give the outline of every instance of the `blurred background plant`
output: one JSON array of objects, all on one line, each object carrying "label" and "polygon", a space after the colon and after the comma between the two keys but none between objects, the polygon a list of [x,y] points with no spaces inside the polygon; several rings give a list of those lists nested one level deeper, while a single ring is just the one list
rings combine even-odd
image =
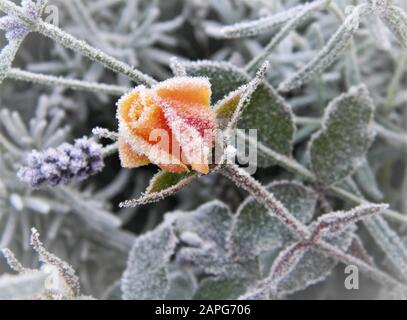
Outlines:
[{"label": "blurred background plant", "polygon": [[[374,128],[377,136],[363,163],[355,173],[336,185],[362,198],[389,203],[399,213],[385,225],[377,221],[367,228],[359,228],[357,239],[353,244],[355,252],[361,252],[361,241],[376,263],[400,279],[406,279],[394,265],[399,256],[403,266],[407,264],[406,248],[399,242],[387,244],[384,238],[379,246],[368,234],[384,235],[379,229],[388,228],[387,236],[398,233],[401,239],[406,235],[407,208],[407,114],[406,110],[407,18],[389,22],[380,11],[387,1],[313,1],[306,11],[301,0],[149,0],[52,0],[37,2],[37,10],[44,16],[56,14],[49,22],[114,58],[134,67],[158,81],[172,76],[171,58],[176,57],[183,63],[202,59],[230,63],[252,74],[264,57],[272,64],[266,78],[281,94],[292,111],[297,128],[293,141],[293,157],[306,168],[310,165],[309,138],[320,129],[326,107],[332,100],[356,85],[365,84],[375,105]],[[137,236],[153,229],[162,222],[165,212],[178,210],[165,220],[175,219],[178,246],[195,247],[199,241],[219,247],[218,258],[205,259],[209,246],[198,252],[179,249],[178,259],[163,261],[171,276],[171,285],[164,295],[173,298],[213,298],[218,288],[225,289],[220,297],[237,298],[262,277],[244,265],[231,263],[229,269],[219,271],[216,266],[224,263],[224,239],[212,237],[201,230],[194,230],[182,211],[193,210],[214,199],[224,202],[231,212],[243,211],[246,194],[220,175],[205,176],[174,195],[157,203],[133,208],[118,208],[118,202],[137,197],[146,187],[155,169],[149,166],[134,170],[121,169],[116,155],[104,159],[107,170],[83,182],[75,182],[49,189],[33,190],[17,179],[16,173],[32,149],[43,150],[90,134],[96,125],[116,131],[115,102],[120,95],[133,86],[138,74],[129,77],[88,58],[90,50],[69,50],[63,42],[20,28],[17,35],[9,31],[14,22],[2,19],[0,29],[7,31],[1,39],[0,74],[0,248],[9,247],[25,267],[38,268],[38,260],[29,247],[30,229],[34,226],[40,233],[46,248],[73,266],[80,279],[82,293],[97,298],[120,298],[120,282],[129,252]],[[359,291],[344,290],[343,265],[330,263],[321,273],[294,285],[289,283],[281,290],[292,298],[389,298],[389,292],[363,275]],[[312,215],[350,208],[349,203],[324,190],[321,185],[313,181],[308,185],[318,197],[305,223],[310,223]],[[278,166],[260,167],[255,176],[263,183],[287,179],[308,180]],[[134,283],[122,288],[126,298],[164,297],[148,293],[148,288],[133,288],[140,282],[128,267],[125,276]],[[270,232],[280,243],[263,248],[261,268],[268,270],[282,246],[281,231]],[[297,72],[316,57],[321,61],[299,77]],[[223,279],[225,273],[236,274],[244,267],[244,279]],[[154,231],[159,239],[168,225],[164,223]],[[407,2],[400,0],[391,2],[406,11]],[[5,260],[0,260],[0,272],[9,272]],[[372,7],[355,12],[366,2]],[[204,205],[224,208],[224,204],[212,203]],[[29,13],[30,5],[23,1],[23,8]],[[198,209],[191,219],[201,219]],[[225,221],[225,229],[230,228],[231,221]],[[140,296],[137,290],[143,290],[145,295]],[[135,265],[134,271],[144,267]],[[237,282],[247,284],[242,288]],[[148,280],[154,282],[154,274]]]}]

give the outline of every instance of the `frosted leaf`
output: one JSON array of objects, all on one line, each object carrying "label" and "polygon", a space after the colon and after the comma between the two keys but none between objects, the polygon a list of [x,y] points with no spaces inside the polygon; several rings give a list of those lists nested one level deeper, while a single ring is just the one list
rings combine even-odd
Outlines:
[{"label": "frosted leaf", "polygon": [[246,107],[250,104],[253,94],[263,80],[267,71],[269,68],[269,64],[266,60],[259,69],[256,74],[253,80],[252,80],[245,86],[244,90],[240,96],[238,102],[229,122],[228,127],[229,130],[232,130],[236,128],[237,124],[241,117]]},{"label": "frosted leaf", "polygon": [[282,92],[287,92],[297,88],[304,84],[309,82],[333,63],[338,57],[348,46],[353,35],[358,29],[359,10],[354,10],[346,19],[340,27],[316,56],[296,73],[288,79],[281,83],[278,90]]},{"label": "frosted leaf", "polygon": [[237,299],[240,295],[244,294],[247,288],[248,283],[239,279],[235,279],[220,277],[210,277],[201,281],[198,289],[193,298],[196,300],[232,300]]},{"label": "frosted leaf", "polygon": [[150,181],[150,183],[146,191],[146,193],[157,193],[172,187],[188,177],[194,176],[197,174],[193,173],[173,173],[165,171],[161,171],[154,175],[154,176]]},{"label": "frosted leaf", "polygon": [[[302,290],[327,278],[338,262],[322,253],[319,252],[314,249],[308,248],[291,272],[289,273],[287,277],[280,281],[277,287],[279,294],[290,294]],[[347,251],[352,242],[353,236],[355,230],[355,226],[350,226],[341,235],[332,237],[325,237],[324,240],[338,247],[344,251]]]},{"label": "frosted leaf", "polygon": [[[287,155],[291,154],[293,137],[295,130],[291,108],[282,97],[278,95],[271,85],[262,82],[252,96],[250,102],[245,108],[237,127],[243,129],[257,129],[258,141],[277,152]],[[189,76],[205,76],[209,78],[212,85],[212,105],[216,105],[221,100],[232,92],[247,84],[252,79],[244,71],[229,63],[223,62],[200,61],[184,63]],[[269,158],[259,154],[258,165],[266,167],[274,164]],[[231,110],[235,109],[234,103],[237,104],[238,100],[232,100]]]},{"label": "frosted leaf", "polygon": [[400,8],[396,6],[389,6],[383,15],[379,15],[382,20],[392,32],[400,43],[400,45],[407,49],[407,16],[405,12]]},{"label": "frosted leaf", "polygon": [[378,183],[374,174],[370,166],[366,160],[358,169],[355,174],[355,179],[358,186],[368,198],[375,201],[379,201],[383,199],[383,194],[379,188]]},{"label": "frosted leaf", "polygon": [[354,208],[348,211],[340,211],[328,213],[323,215],[319,217],[315,223],[315,226],[313,230],[313,237],[317,239],[322,235],[332,235],[341,233],[348,225],[356,222],[363,219],[368,216],[382,212],[388,208],[388,204],[365,204]]},{"label": "frosted leaf", "polygon": [[186,76],[186,71],[184,66],[176,57],[172,57],[170,60],[170,67],[174,75],[175,76],[179,77],[183,77]]},{"label": "frosted leaf", "polygon": [[189,184],[198,175],[194,172],[180,173],[173,173],[165,171],[160,171],[151,179],[146,191],[142,196],[136,199],[128,200],[120,203],[118,207],[133,207],[159,201],[167,197],[172,195],[180,190]]},{"label": "frosted leaf", "polygon": [[130,252],[128,263],[122,278],[122,282],[121,286],[123,294],[123,298],[127,300],[132,299],[148,300],[153,299],[164,299],[167,294],[169,285],[168,272],[168,264],[171,257],[174,252],[177,243],[177,239],[170,223],[164,222],[157,228],[137,238]]},{"label": "frosted leaf", "polygon": [[303,9],[303,5],[299,5],[279,13],[273,15],[250,21],[242,22],[232,25],[226,26],[219,28],[213,26],[209,27],[206,31],[212,36],[219,38],[238,38],[255,36],[266,32],[270,32],[281,27],[295,15]]},{"label": "frosted leaf", "polygon": [[169,278],[170,284],[169,282],[169,287],[167,295],[165,299],[172,300],[187,300],[191,299],[196,291],[197,287],[197,281],[195,275],[189,270],[185,270],[177,268],[174,268],[174,270],[171,270],[171,266],[170,264]]},{"label": "frosted leaf", "polygon": [[296,267],[305,254],[307,247],[303,242],[299,241],[292,244],[288,246],[283,250],[279,254],[275,260],[271,268],[270,274],[266,282],[267,286],[271,287],[268,289],[274,290],[274,287],[278,285],[280,281],[288,277],[289,275]]},{"label": "frosted leaf", "polygon": [[235,263],[229,256],[227,250],[227,236],[231,227],[232,217],[228,207],[224,204],[218,201],[213,201],[203,205],[192,212],[177,212],[169,215],[168,217],[174,219],[174,228],[181,237],[188,231],[190,240],[194,233],[196,239],[200,238],[200,242],[195,242],[191,247],[191,243],[185,243],[188,245],[179,249],[176,258],[179,264],[193,264],[209,274],[232,277],[245,278],[250,277],[247,273],[244,266]]},{"label": "frosted leaf", "polygon": [[32,271],[24,273],[17,275],[9,275],[5,274],[0,277],[0,300],[23,300],[27,299],[31,300],[40,297],[44,290],[44,282],[46,278],[46,274],[44,272],[36,271]]},{"label": "frosted leaf", "polygon": [[[234,220],[229,241],[229,247],[232,255],[239,260],[248,260],[257,256],[263,252],[271,250],[292,239],[291,233],[286,226],[279,221],[276,217],[271,216],[263,205],[249,197],[239,208]],[[308,223],[312,218],[316,203],[316,197],[312,190],[296,182],[281,181],[273,183],[267,188],[288,210],[292,214],[303,223]]]},{"label": "frosted leaf", "polygon": [[378,245],[386,255],[393,265],[406,280],[407,278],[407,248],[402,241],[395,231],[393,231],[384,219],[380,216],[374,216],[364,220],[364,225],[367,229]]},{"label": "frosted leaf", "polygon": [[330,185],[338,182],[350,175],[363,163],[366,154],[374,138],[374,133],[372,129],[372,125],[374,108],[373,103],[365,86],[352,87],[348,93],[343,94],[332,101],[326,109],[321,130],[314,134],[310,142],[309,148],[311,167],[318,179],[326,185]]}]

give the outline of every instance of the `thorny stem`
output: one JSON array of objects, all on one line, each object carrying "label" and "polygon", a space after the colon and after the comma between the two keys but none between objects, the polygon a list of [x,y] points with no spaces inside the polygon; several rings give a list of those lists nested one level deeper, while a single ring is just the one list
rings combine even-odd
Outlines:
[{"label": "thorny stem", "polygon": [[8,0],[0,0],[0,10],[11,16],[16,17],[25,22],[32,31],[38,32],[50,38],[64,46],[73,50],[81,53],[91,59],[91,60],[99,62],[108,68],[114,71],[125,75],[138,84],[143,84],[150,86],[155,84],[156,80],[121,61],[91,46],[84,41],[78,39],[51,24],[45,22],[39,19],[38,20],[32,19],[26,15],[17,5]]},{"label": "thorny stem", "polygon": [[44,85],[55,86],[63,86],[70,89],[87,91],[92,92],[103,93],[118,96],[120,96],[132,89],[125,87],[121,86],[90,82],[79,80],[53,76],[44,74],[34,73],[22,70],[16,68],[12,68],[7,72],[6,77],[11,79],[24,81],[31,82]]},{"label": "thorny stem", "polygon": [[[288,212],[286,208],[256,180],[245,171],[234,164],[226,164],[220,172],[239,186],[248,192],[258,201],[263,204],[281,221],[286,225],[297,239],[308,242],[312,234],[308,227],[301,222]],[[395,288],[405,291],[407,287],[386,273],[371,266],[365,262],[351,255],[345,253],[336,247],[320,239],[315,239],[312,243],[313,247],[326,254],[347,265],[351,264],[356,266],[367,275],[373,279],[381,283],[385,286],[391,288]]]}]

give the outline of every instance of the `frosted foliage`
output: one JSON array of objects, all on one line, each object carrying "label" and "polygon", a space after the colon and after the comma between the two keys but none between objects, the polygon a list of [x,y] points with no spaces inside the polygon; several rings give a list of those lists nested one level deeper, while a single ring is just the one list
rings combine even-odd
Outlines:
[{"label": "frosted foliage", "polygon": [[165,223],[156,229],[137,238],[130,252],[127,268],[123,276],[121,285],[124,299],[140,299],[144,300],[151,299],[162,299],[166,297],[168,291],[169,283],[167,265],[175,249],[177,243],[177,239],[172,229],[171,224]]},{"label": "frosted foliage", "polygon": [[[243,203],[234,217],[233,224],[229,240],[229,247],[235,259],[242,260],[250,259],[266,251],[279,247],[292,238],[290,231],[275,217],[272,217],[265,207],[254,200],[250,198]],[[317,200],[311,190],[298,183],[292,182],[284,181],[273,183],[267,188],[278,200],[282,202],[291,213],[303,223],[308,223],[312,218]]]},{"label": "frosted foliage", "polygon": [[[407,249],[407,165],[405,153],[407,142],[407,1],[401,0],[73,0],[0,0],[0,210],[0,249],[5,248],[0,259],[0,296],[47,299],[271,299],[406,299]],[[161,144],[145,143],[151,128],[165,126],[181,143],[190,140],[183,153],[186,167],[173,157],[174,170],[189,169],[187,173],[160,171],[154,163],[164,166]],[[132,100],[131,112],[115,116],[115,102],[122,102],[141,84],[145,93],[153,88],[168,89],[171,82],[177,86],[164,101],[152,95],[159,108],[151,114]],[[202,101],[210,93],[217,133],[231,133],[213,144],[200,134],[211,122],[207,113],[190,101]],[[343,266],[353,264],[359,268],[360,290],[345,291]],[[206,175],[206,166],[198,173],[192,164],[206,157],[214,144],[217,148]],[[129,150],[127,161],[142,167],[122,168],[118,150]],[[46,274],[37,291],[32,285],[38,269]],[[32,228],[39,230],[32,237],[37,253],[29,249]],[[240,167],[228,163],[224,160],[239,160]],[[244,167],[257,170],[251,176]],[[148,157],[131,157],[131,152]],[[126,121],[128,115],[139,122]],[[86,138],[76,146],[76,139]],[[20,275],[7,276],[12,271]]]},{"label": "frosted foliage", "polygon": [[211,33],[218,37],[233,38],[239,38],[253,36],[267,32],[270,32],[281,27],[292,17],[303,9],[303,5],[292,8],[286,11],[256,20],[239,23],[232,25],[223,27],[215,31],[215,28],[210,29]]},{"label": "frosted foliage", "polygon": [[240,279],[234,278],[236,279],[217,277],[210,277],[202,281],[199,288],[195,294],[193,298],[199,300],[214,299],[218,299],[222,300],[227,299],[236,299],[242,294],[246,291],[248,284]]},{"label": "frosted foliage", "polygon": [[32,299],[38,297],[42,294],[44,287],[44,283],[46,276],[45,272],[35,271],[29,272],[17,275],[11,275],[5,274],[0,277],[0,300],[21,300]]},{"label": "frosted foliage", "polygon": [[[243,129],[257,129],[258,142],[276,151],[287,155],[291,153],[292,147],[292,141],[295,130],[293,122],[293,116],[289,106],[284,100],[269,84],[261,83],[253,94],[250,101],[243,112],[241,119],[238,123],[237,127]],[[185,63],[186,70],[189,75],[198,76],[208,76],[212,85],[212,106],[231,92],[248,83],[251,79],[244,71],[228,63],[221,63],[206,61],[199,61],[201,62]],[[259,156],[258,163],[261,166],[270,166],[272,163],[269,159]]]},{"label": "frosted foliage", "polygon": [[403,243],[396,233],[392,230],[388,224],[383,218],[379,217],[372,217],[365,220],[365,226],[369,231],[372,236],[378,239],[378,244],[384,253],[385,252],[392,265],[399,271],[403,278],[406,278],[407,272],[407,248],[405,243]]},{"label": "frosted foliage", "polygon": [[388,205],[384,204],[366,204],[352,209],[346,212],[342,211],[333,212],[325,214],[319,217],[316,222],[316,226],[314,230],[317,236],[325,234],[330,235],[340,234],[348,225],[356,222],[374,214],[382,212],[388,208]]},{"label": "frosted foliage", "polygon": [[[190,245],[180,249],[177,255],[178,262],[182,264],[191,263],[202,269],[209,274],[221,275],[232,278],[237,277],[243,279],[249,276],[245,267],[235,263],[229,256],[227,245],[227,236],[231,226],[232,220],[232,216],[228,208],[222,202],[214,201],[206,204],[196,209],[194,212],[186,213],[176,219],[174,226],[181,236],[185,240],[184,232],[188,231],[188,239],[191,239],[195,233],[194,242],[188,241]],[[198,241],[199,245],[195,246]]]},{"label": "frosted foliage", "polygon": [[[308,249],[299,260],[296,266],[278,285],[278,292],[286,294],[292,293],[301,290],[326,279],[331,273],[333,268],[337,265],[337,261],[327,256],[312,249]],[[355,228],[351,226],[339,236],[325,238],[326,241],[336,245],[344,251],[348,249],[351,244],[353,236],[352,237]]]},{"label": "frosted foliage", "polygon": [[332,36],[327,43],[316,56],[296,73],[288,79],[281,83],[278,89],[281,91],[286,92],[297,88],[310,81],[331,65],[348,46],[353,35],[358,27],[358,10],[354,10],[354,12],[349,16]]},{"label": "frosted foliage", "polygon": [[312,168],[319,180],[325,184],[333,184],[345,178],[354,172],[363,162],[374,136],[372,128],[372,120],[374,108],[373,104],[365,86],[353,87],[348,93],[342,95],[331,102],[325,112],[325,116],[323,122],[323,128],[317,133],[312,138],[309,149]]},{"label": "frosted foliage", "polygon": [[407,26],[407,15],[403,10],[398,7],[394,6],[390,6],[381,17],[384,22],[393,33],[403,47],[407,50],[407,32],[406,30]]},{"label": "frosted foliage", "polygon": [[[191,298],[194,294],[197,288],[197,282],[193,274],[187,270],[177,269],[169,272],[169,287],[167,295],[165,298],[171,300],[186,300]],[[171,264],[170,267],[171,270]]]}]

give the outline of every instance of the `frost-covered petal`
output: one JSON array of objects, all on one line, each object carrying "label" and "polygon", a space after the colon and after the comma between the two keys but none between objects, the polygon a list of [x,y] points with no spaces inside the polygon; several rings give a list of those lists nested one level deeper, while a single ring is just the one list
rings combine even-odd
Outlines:
[{"label": "frost-covered petal", "polygon": [[206,141],[199,131],[189,124],[181,117],[171,107],[163,106],[164,113],[172,130],[174,138],[181,144],[183,153],[186,159],[193,169],[204,174],[209,172],[208,160],[211,144]]},{"label": "frost-covered petal", "polygon": [[133,168],[142,166],[146,165],[150,163],[149,159],[146,156],[140,155],[134,152],[133,151],[128,143],[124,142],[122,138],[119,138],[119,155],[122,167],[129,168]]},{"label": "frost-covered petal", "polygon": [[192,106],[210,106],[211,91],[211,87],[210,83],[208,79],[204,77],[175,77],[160,83],[154,87],[154,89],[158,97],[164,100],[174,100]]}]

